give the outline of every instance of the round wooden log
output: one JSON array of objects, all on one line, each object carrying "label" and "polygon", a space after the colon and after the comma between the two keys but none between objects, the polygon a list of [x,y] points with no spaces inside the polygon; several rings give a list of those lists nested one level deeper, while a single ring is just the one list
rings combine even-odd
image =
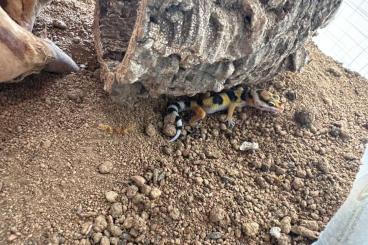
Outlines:
[{"label": "round wooden log", "polygon": [[79,68],[73,60],[65,53],[53,43],[49,40],[36,37],[30,32],[23,27],[17,24],[0,6],[0,82],[16,82],[21,80],[26,76],[31,74],[40,72],[43,69],[54,72],[66,73],[79,70]]},{"label": "round wooden log", "polygon": [[94,29],[96,48],[101,68],[101,77],[104,82],[106,91],[119,90],[122,85],[140,82],[154,97],[161,94],[175,95],[188,95],[208,91],[218,91],[242,83],[253,84],[268,80],[282,70],[287,69],[296,71],[301,69],[305,62],[307,55],[303,47],[305,43],[316,30],[333,16],[342,0],[307,1],[301,0],[171,0],[116,0],[112,1],[96,0],[95,20]]},{"label": "round wooden log", "polygon": [[52,0],[0,0],[0,7],[2,7],[12,19],[24,28],[30,31],[32,31],[35,20],[39,12],[42,8],[42,7]]}]

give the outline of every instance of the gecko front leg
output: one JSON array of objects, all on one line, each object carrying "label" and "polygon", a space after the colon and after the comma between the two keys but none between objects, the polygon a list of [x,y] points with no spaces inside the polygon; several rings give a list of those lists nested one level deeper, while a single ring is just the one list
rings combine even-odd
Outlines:
[{"label": "gecko front leg", "polygon": [[238,105],[235,103],[231,103],[228,108],[226,121],[227,123],[229,128],[233,128],[235,125],[235,120],[233,119],[233,115],[235,110]]}]

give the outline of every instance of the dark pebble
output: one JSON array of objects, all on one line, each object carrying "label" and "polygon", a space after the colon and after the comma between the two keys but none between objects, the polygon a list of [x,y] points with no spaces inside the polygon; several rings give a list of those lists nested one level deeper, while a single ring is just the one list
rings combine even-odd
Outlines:
[{"label": "dark pebble", "polygon": [[294,120],[302,127],[310,128],[312,125],[313,121],[313,117],[311,112],[304,110],[299,110],[294,113]]}]

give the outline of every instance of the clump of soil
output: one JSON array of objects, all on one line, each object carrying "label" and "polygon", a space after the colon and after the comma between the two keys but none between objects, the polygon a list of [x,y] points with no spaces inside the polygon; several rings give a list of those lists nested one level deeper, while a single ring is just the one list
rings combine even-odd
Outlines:
[{"label": "clump of soil", "polygon": [[[247,108],[236,113],[237,125],[231,129],[227,128],[222,113],[208,117],[196,128],[186,128],[184,135],[178,142],[170,144],[162,132],[163,119],[166,103],[163,98],[138,100],[122,105],[114,104],[103,91],[99,79],[91,32],[93,6],[89,1],[55,1],[46,8],[36,26],[36,31],[41,31],[47,26],[49,36],[74,57],[85,68],[79,73],[61,77],[56,75],[44,74],[31,77],[19,84],[0,85],[0,243],[42,243],[89,244],[95,242],[118,244],[125,241],[139,243],[209,243],[216,244],[292,242],[298,244],[309,244],[314,240],[347,196],[358,167],[363,143],[367,143],[368,104],[366,97],[368,90],[368,81],[354,73],[345,70],[337,63],[319,52],[315,46],[310,45],[311,61],[302,73],[282,73],[266,86],[280,94],[288,93],[285,112],[277,116]],[[308,129],[294,122],[294,113],[305,109],[313,114],[313,121]],[[238,147],[245,141],[259,143],[259,150],[241,152]],[[53,16],[58,19],[66,23],[66,29],[53,28]],[[275,232],[281,232],[279,241],[269,233],[270,227],[280,227]]]}]

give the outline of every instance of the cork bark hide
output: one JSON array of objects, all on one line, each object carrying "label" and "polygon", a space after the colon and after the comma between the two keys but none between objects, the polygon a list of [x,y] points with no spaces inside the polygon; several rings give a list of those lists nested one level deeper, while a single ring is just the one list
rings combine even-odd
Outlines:
[{"label": "cork bark hide", "polygon": [[105,84],[105,90],[109,92],[125,90],[127,84],[139,83],[154,96],[164,94],[177,96],[194,94],[207,91],[218,91],[241,83],[254,84],[268,80],[282,70],[299,71],[305,63],[307,55],[304,49],[304,45],[320,26],[325,25],[331,18],[341,3],[341,0],[325,0],[321,1],[311,0],[157,0],[110,0],[112,1],[96,0],[95,21],[94,28],[96,48],[101,68],[101,77]]}]

